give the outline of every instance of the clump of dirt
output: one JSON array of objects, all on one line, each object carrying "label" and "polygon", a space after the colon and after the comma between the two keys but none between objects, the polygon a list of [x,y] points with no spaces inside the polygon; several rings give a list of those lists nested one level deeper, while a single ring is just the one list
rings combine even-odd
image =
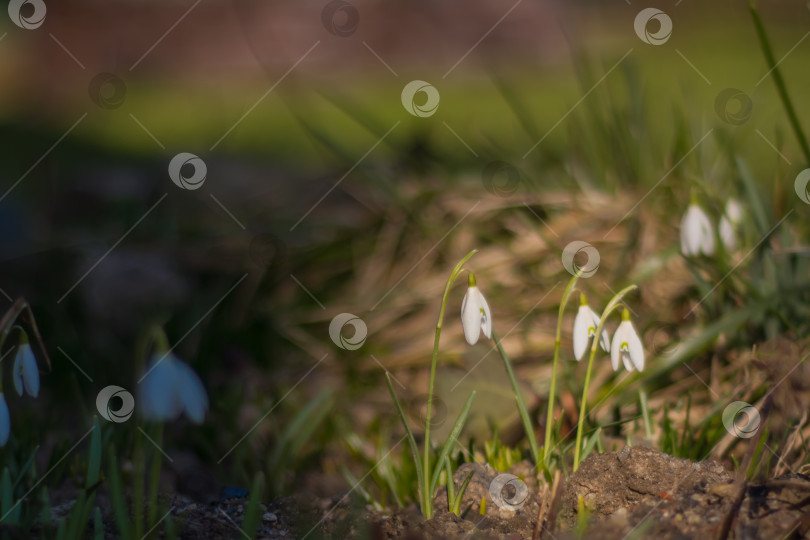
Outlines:
[{"label": "clump of dirt", "polygon": [[675,458],[651,448],[627,447],[616,453],[591,454],[565,484],[558,518],[562,529],[572,529],[578,522],[579,497],[581,497],[589,524],[585,531],[585,538],[622,539],[633,533],[640,537],[660,540],[718,538],[725,520],[730,516],[733,520],[730,537],[748,539],[784,538],[795,532],[801,538],[800,528],[810,526],[810,478],[802,475],[793,475],[746,487],[740,507],[735,509],[734,501],[736,493],[733,474],[716,460],[697,462]]},{"label": "clump of dirt", "polygon": [[563,495],[560,515],[561,525],[571,527],[575,525],[577,518],[578,497],[582,497],[586,510],[596,519],[603,519],[611,516],[621,508],[629,508],[651,499],[657,502],[687,497],[698,503],[713,486],[729,484],[734,480],[732,473],[724,468],[722,464],[713,460],[698,462],[675,458],[648,447],[626,447],[617,453],[591,454],[567,482]]}]

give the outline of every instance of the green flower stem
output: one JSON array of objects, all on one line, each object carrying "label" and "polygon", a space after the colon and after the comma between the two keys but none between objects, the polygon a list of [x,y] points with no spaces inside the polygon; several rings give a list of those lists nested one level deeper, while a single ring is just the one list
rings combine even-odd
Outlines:
[{"label": "green flower stem", "polygon": [[422,511],[425,518],[430,519],[433,514],[433,497],[430,488],[431,475],[430,462],[430,432],[432,405],[436,369],[438,357],[439,344],[443,321],[450,290],[455,281],[461,273],[463,266],[478,250],[472,250],[457,263],[447,281],[444,291],[435,333],[426,410],[426,420],[424,440],[422,503]]},{"label": "green flower stem", "polygon": [[151,461],[150,478],[148,501],[149,507],[147,511],[147,524],[151,529],[155,524],[157,519],[158,505],[158,492],[162,459],[162,452],[158,449],[162,448],[164,426],[162,422],[158,422],[155,427],[154,438],[155,444]]},{"label": "green flower stem", "polygon": [[810,147],[798,119],[797,115],[787,91],[786,85],[779,69],[763,24],[756,8],[755,1],[751,0],[749,4],[749,8],[760,44],[768,66],[770,70],[779,95],[787,114],[792,128],[807,162],[810,163]]},{"label": "green flower stem", "polygon": [[143,508],[144,498],[144,483],[145,461],[145,453],[143,443],[143,436],[139,429],[134,435],[135,439],[135,444],[133,454],[133,500],[134,538],[143,538],[144,514]]},{"label": "green flower stem", "polygon": [[630,292],[637,289],[637,285],[630,285],[620,291],[610,300],[601,316],[592,344],[586,373],[578,421],[573,471],[577,470],[580,462],[580,458],[585,415],[586,415],[587,398],[595,355],[598,348],[601,335],[606,321],[609,315],[621,306],[622,299]]},{"label": "green flower stem", "polygon": [[536,465],[541,463],[540,456],[540,452],[530,417],[523,398],[511,365],[511,361],[504,350],[496,333],[493,328],[491,335],[494,342],[502,358],[513,389],[518,410],[531,448],[532,455]]},{"label": "green flower stem", "polygon": [[552,444],[552,438],[553,416],[556,388],[557,367],[561,344],[561,330],[564,311],[570,297],[582,272],[577,272],[571,279],[564,290],[559,309],[552,366],[552,373],[550,385],[544,445],[543,448],[543,464],[546,470],[548,470],[548,461]]}]

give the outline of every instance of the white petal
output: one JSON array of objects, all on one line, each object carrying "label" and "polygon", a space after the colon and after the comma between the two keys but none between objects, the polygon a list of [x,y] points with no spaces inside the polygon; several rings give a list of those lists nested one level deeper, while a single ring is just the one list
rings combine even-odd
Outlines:
[{"label": "white petal", "polygon": [[737,224],[741,223],[742,219],[743,209],[741,204],[735,199],[730,199],[727,203],[725,209],[725,214],[728,218],[732,224]]},{"label": "white petal", "polygon": [[737,240],[733,225],[728,218],[724,215],[719,222],[719,234],[725,248],[729,251],[733,251],[737,246]]},{"label": "white petal", "polygon": [[492,321],[490,309],[482,293],[479,292],[480,301],[483,312],[481,315],[482,318],[481,323],[481,330],[487,338],[487,339],[491,339]]},{"label": "white petal", "polygon": [[482,326],[481,310],[483,305],[481,303],[482,295],[477,287],[469,287],[466,292],[462,303],[461,313],[462,325],[466,341],[471,345],[475,345],[479,339]]},{"label": "white petal", "polygon": [[623,323],[621,323],[614,334],[613,339],[611,345],[611,362],[613,370],[616,371],[619,369],[621,353],[620,347],[623,337]]},{"label": "white petal", "polygon": [[23,363],[24,357],[23,346],[18,346],[13,366],[12,373],[13,384],[15,389],[19,396],[23,396]]},{"label": "white petal", "polygon": [[9,410],[3,393],[0,391],[0,446],[5,446],[10,436],[10,419]]},{"label": "white petal", "polygon": [[[600,339],[600,344],[603,350],[607,352],[610,350],[610,340],[609,335],[606,328],[604,326],[602,332]],[[591,311],[593,318],[594,329],[597,329],[599,327],[600,317],[596,315],[593,311]]]},{"label": "white petal", "polygon": [[573,333],[573,346],[575,358],[579,361],[584,355],[589,342],[589,329],[592,325],[593,320],[591,316],[592,312],[589,307],[585,305],[581,305],[575,318]]},{"label": "white petal", "polygon": [[39,369],[34,355],[30,347],[31,346],[26,346],[26,350],[23,361],[22,368],[22,374],[25,391],[31,396],[35,398],[38,396],[40,385]]},{"label": "white petal", "polygon": [[697,204],[690,205],[681,222],[681,244],[682,252],[687,256],[695,256],[701,253],[711,256],[714,252],[714,234],[711,222],[703,210]]},{"label": "white petal", "polygon": [[179,392],[179,396],[187,416],[195,423],[199,424],[203,422],[208,406],[208,397],[204,387],[198,376],[190,366],[178,360],[175,366],[177,373],[176,382],[177,386],[176,391]]},{"label": "white petal", "polygon": [[165,356],[157,354],[152,357],[148,373],[138,387],[139,398],[138,403],[144,418],[149,420],[162,421],[175,419],[182,410],[182,404],[176,391],[176,370],[174,365],[176,361],[172,355]]},{"label": "white petal", "polygon": [[631,333],[628,340],[629,352],[629,358],[634,368],[639,371],[644,371],[645,355],[642,343],[639,337],[631,325]]},{"label": "white petal", "polygon": [[686,256],[692,256],[697,255],[699,247],[699,243],[697,239],[693,216],[693,206],[690,205],[683,217],[681,223],[681,245],[682,253]]}]

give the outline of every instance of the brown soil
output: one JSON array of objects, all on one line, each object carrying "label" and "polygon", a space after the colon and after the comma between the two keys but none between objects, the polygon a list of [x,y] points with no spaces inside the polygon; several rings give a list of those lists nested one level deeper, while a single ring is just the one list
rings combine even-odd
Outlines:
[{"label": "brown soil", "polygon": [[[719,537],[724,522],[731,516],[729,539],[807,538],[810,525],[810,477],[794,473],[762,483],[746,485],[739,507],[735,508],[734,475],[719,461],[709,460],[697,463],[673,457],[645,447],[627,447],[618,452],[589,455],[577,472],[564,482],[559,498],[553,531],[548,531],[549,521],[544,522],[540,538],[561,540],[578,538],[595,539],[653,538],[657,540],[714,539]],[[538,488],[529,462],[521,462],[509,471],[524,480],[529,494],[516,511],[500,508],[491,497],[489,485],[499,473],[490,467],[476,463],[462,465],[455,475],[456,485],[460,484],[471,469],[474,473],[463,500],[460,517],[447,512],[446,492],[440,489],[435,498],[436,515],[426,522],[415,507],[390,513],[354,506],[350,496],[321,501],[303,497],[279,499],[263,507],[264,517],[258,538],[289,539],[427,539],[532,539],[539,509]],[[245,500],[236,499],[211,505],[186,503],[175,497],[173,514],[182,521],[181,538],[236,538],[242,536],[238,528],[244,516]],[[578,513],[580,496],[587,514],[581,520]],[[486,515],[480,515],[481,498],[486,499]]]}]

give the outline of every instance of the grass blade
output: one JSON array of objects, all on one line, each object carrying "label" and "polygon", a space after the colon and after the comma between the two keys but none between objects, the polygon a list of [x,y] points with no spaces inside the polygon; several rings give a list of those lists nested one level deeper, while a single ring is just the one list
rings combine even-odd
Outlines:
[{"label": "grass blade", "polygon": [[406,431],[409,444],[415,464],[420,490],[424,484],[424,474],[420,458],[420,454],[414,437],[407,420],[405,414],[397,397],[390,378],[390,374],[386,371],[386,380],[388,388],[402,423]]},{"label": "grass blade", "polygon": [[263,478],[261,473],[257,473],[254,478],[251,488],[249,498],[245,512],[245,516],[242,523],[242,529],[251,539],[255,538],[258,532],[260,521],[260,502],[262,494]]},{"label": "grass blade", "polygon": [[441,466],[444,460],[448,459],[450,451],[463,428],[474,398],[476,392],[472,391],[455,422],[444,444],[432,476],[430,483],[430,493],[432,494],[436,488],[442,467]]}]

